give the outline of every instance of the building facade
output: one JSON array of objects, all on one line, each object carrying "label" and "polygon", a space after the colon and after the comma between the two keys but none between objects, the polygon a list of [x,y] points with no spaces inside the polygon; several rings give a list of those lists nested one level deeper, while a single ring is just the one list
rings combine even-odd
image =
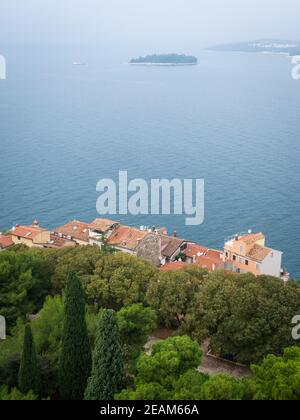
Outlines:
[{"label": "building facade", "polygon": [[265,246],[265,235],[262,233],[254,233],[249,232],[248,234],[237,234],[225,241],[224,252],[224,256],[225,268],[229,269],[237,273],[251,273],[255,275],[268,275],[281,278],[282,274],[282,257],[283,253],[281,252]]}]

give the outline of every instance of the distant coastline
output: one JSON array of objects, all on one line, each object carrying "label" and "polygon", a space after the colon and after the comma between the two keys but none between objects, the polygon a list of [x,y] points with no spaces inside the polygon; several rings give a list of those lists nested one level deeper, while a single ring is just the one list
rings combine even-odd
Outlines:
[{"label": "distant coastline", "polygon": [[134,58],[130,60],[129,64],[134,65],[138,65],[159,66],[176,66],[197,65],[198,61],[197,57],[175,54],[171,54],[159,55],[153,54],[155,55],[150,55],[143,57]]},{"label": "distant coastline", "polygon": [[291,56],[300,55],[300,42],[296,41],[281,40],[275,39],[261,39],[263,40],[258,40],[246,42],[226,44],[218,45],[207,48],[208,51],[225,52],[253,53],[268,54],[283,54]]}]

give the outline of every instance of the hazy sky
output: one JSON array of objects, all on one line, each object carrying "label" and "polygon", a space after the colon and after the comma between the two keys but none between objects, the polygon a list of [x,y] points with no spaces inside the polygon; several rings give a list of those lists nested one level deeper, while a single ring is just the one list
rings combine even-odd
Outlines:
[{"label": "hazy sky", "polygon": [[0,15],[0,44],[33,43],[73,44],[84,43],[137,46],[141,45],[165,47],[207,45],[218,43],[269,37],[275,37],[300,40],[300,0],[1,0]]}]

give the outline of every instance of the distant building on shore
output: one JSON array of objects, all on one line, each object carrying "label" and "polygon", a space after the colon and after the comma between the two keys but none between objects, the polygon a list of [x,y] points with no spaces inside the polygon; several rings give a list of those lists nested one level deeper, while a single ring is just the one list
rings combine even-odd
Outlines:
[{"label": "distant building on shore", "polygon": [[8,235],[0,235],[0,252],[9,249],[14,245],[21,244],[31,247],[58,249],[68,247],[91,245],[101,247],[107,245],[117,250],[140,258],[151,263],[164,271],[170,271],[179,270],[190,265],[195,265],[211,272],[218,270],[224,270],[239,274],[246,273],[251,273],[255,275],[267,275],[279,278],[285,281],[289,281],[289,274],[282,269],[282,259],[283,253],[265,246],[265,234],[257,233],[236,234],[225,241],[224,250],[211,249],[178,237],[176,232],[169,236],[165,228],[160,229],[155,227],[149,228],[145,226],[138,228],[123,225],[119,222],[108,219],[98,218],[90,223],[73,220],[62,226],[50,231],[41,227],[38,221],[34,221],[30,226],[15,225]]},{"label": "distant building on shore", "polygon": [[15,245],[19,245],[19,244],[28,246],[29,248],[36,247],[43,247],[43,244],[50,242],[51,238],[50,231],[40,227],[39,222],[35,221],[29,226],[15,225],[10,232],[12,240]]},{"label": "distant building on shore", "polygon": [[11,229],[9,237],[11,238],[12,245],[25,245],[31,248],[52,248],[57,249],[67,247],[71,247],[76,246],[76,243],[73,241],[57,235],[50,231],[41,227],[40,226],[38,221],[34,221],[30,226],[16,225]]},{"label": "distant building on shore", "polygon": [[224,252],[224,257],[225,267],[230,270],[237,273],[251,273],[255,275],[268,275],[280,278],[282,278],[284,274],[282,268],[282,259],[283,253],[281,252],[265,246],[265,235],[262,233],[253,233],[250,231],[246,234],[237,234],[225,241]]}]

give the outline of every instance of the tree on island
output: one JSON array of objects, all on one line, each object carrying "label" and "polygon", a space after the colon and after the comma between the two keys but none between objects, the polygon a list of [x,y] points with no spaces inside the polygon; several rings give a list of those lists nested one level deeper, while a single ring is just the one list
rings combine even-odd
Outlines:
[{"label": "tree on island", "polygon": [[27,394],[32,391],[35,395],[39,395],[40,391],[40,374],[38,366],[36,353],[35,346],[31,329],[29,323],[25,328],[24,340],[23,344],[23,348],[20,365],[18,381],[19,389],[23,394]]},{"label": "tree on island", "polygon": [[84,393],[89,375],[91,371],[91,351],[87,327],[85,317],[85,299],[82,286],[77,276],[73,272],[69,277],[65,291],[64,324],[62,346],[62,350],[60,360],[60,367],[59,371],[60,377],[60,393],[62,398],[68,400],[79,400],[83,399]]},{"label": "tree on island", "polygon": [[88,381],[88,383],[85,394],[85,400],[113,400],[115,395],[122,390],[126,383],[126,376],[122,356],[122,348],[120,343],[120,339],[117,318],[113,310],[103,310],[98,329],[93,360],[92,374]]}]

